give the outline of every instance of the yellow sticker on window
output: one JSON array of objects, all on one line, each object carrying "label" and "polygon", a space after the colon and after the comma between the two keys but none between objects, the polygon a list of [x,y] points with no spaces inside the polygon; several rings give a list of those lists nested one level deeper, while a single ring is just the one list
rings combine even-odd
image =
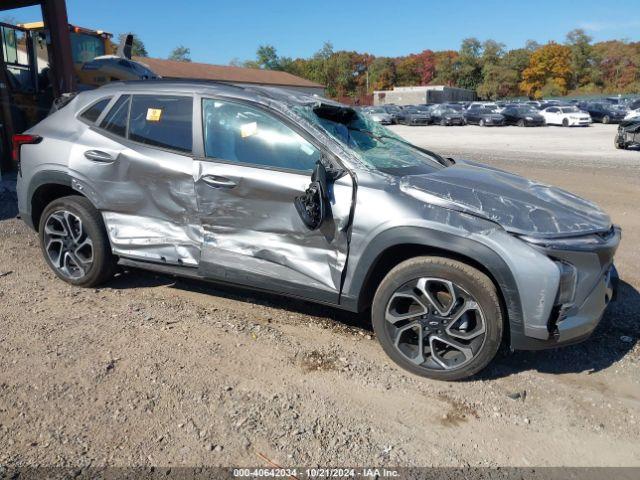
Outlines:
[{"label": "yellow sticker on window", "polygon": [[251,136],[256,134],[258,129],[257,122],[250,122],[252,123],[248,123],[241,125],[241,137],[244,138]]},{"label": "yellow sticker on window", "polygon": [[148,108],[146,118],[147,121],[152,122],[159,122],[161,118],[162,114],[162,109],[150,108]]}]

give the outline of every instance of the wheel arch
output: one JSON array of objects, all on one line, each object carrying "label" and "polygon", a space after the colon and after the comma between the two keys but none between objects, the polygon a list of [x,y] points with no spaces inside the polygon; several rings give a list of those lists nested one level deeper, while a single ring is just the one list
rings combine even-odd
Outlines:
[{"label": "wheel arch", "polygon": [[47,205],[59,198],[72,195],[87,197],[73,187],[73,179],[68,173],[53,171],[37,173],[30,182],[28,192],[28,199],[30,207],[30,211],[27,218],[23,218],[34,230],[38,231],[39,227],[40,218]]},{"label": "wheel arch", "polygon": [[384,232],[372,240],[354,267],[354,271],[349,289],[342,298],[345,307],[358,312],[366,310],[370,307],[376,290],[382,279],[394,266],[407,259],[425,255],[440,256],[460,261],[478,269],[489,277],[496,287],[505,316],[505,332],[519,335],[523,328],[523,316],[519,293],[512,272],[502,258],[487,246],[468,238],[439,231],[426,231],[422,228],[412,227],[398,227]]}]

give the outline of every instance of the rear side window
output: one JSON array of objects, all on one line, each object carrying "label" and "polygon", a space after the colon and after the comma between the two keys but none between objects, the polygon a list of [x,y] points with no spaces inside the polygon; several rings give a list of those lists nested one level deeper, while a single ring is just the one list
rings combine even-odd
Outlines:
[{"label": "rear side window", "polygon": [[127,123],[130,99],[130,95],[124,95],[119,98],[111,109],[107,114],[101,123],[100,127],[111,133],[122,137],[126,137]]},{"label": "rear side window", "polygon": [[99,117],[102,113],[110,101],[112,99],[111,98],[105,98],[95,103],[83,112],[80,117],[90,123],[94,123]]},{"label": "rear side window", "polygon": [[192,127],[193,101],[192,97],[171,96],[134,95],[132,100],[129,127],[129,139],[138,142],[154,146],[188,152],[192,152]]}]

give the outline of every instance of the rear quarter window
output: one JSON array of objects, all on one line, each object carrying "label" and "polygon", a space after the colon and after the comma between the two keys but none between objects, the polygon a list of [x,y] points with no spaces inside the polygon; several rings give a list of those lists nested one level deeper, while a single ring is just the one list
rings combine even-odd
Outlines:
[{"label": "rear quarter window", "polygon": [[100,116],[111,100],[111,96],[100,100],[92,105],[83,112],[80,116],[81,118],[89,123],[95,123]]},{"label": "rear quarter window", "polygon": [[130,96],[128,95],[122,95],[116,102],[101,122],[100,127],[108,132],[121,137],[126,137],[128,115]]}]

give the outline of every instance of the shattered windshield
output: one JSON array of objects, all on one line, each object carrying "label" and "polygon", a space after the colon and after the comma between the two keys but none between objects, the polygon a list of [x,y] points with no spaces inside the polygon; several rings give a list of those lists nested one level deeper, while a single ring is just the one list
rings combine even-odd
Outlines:
[{"label": "shattered windshield", "polygon": [[365,164],[377,170],[394,175],[414,175],[431,173],[444,167],[440,160],[410,144],[386,128],[358,113],[351,108],[328,105],[296,107],[296,110],[313,123],[356,154]]}]

